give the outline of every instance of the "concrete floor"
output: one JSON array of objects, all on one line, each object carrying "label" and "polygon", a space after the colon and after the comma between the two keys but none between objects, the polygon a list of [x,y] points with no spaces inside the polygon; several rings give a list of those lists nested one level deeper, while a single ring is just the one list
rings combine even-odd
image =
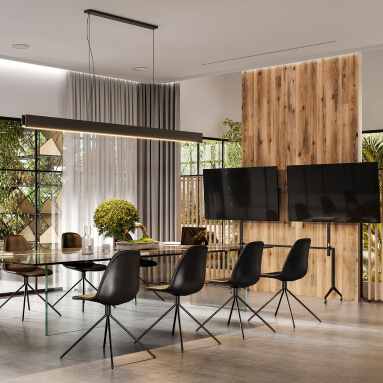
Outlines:
[{"label": "concrete floor", "polygon": [[[0,310],[0,382],[37,382],[41,383],[82,382],[194,382],[357,382],[383,382],[383,304],[373,303],[341,302],[331,299],[325,306],[322,299],[302,297],[302,301],[310,307],[321,319],[320,323],[295,302],[291,302],[297,328],[293,329],[286,302],[282,302],[278,317],[274,318],[275,301],[262,312],[262,316],[277,330],[275,335],[257,319],[247,323],[249,312],[242,312],[246,339],[242,340],[236,313],[234,313],[231,326],[226,326],[229,310],[223,310],[207,326],[223,344],[218,345],[202,331],[195,333],[195,324],[183,313],[182,319],[185,353],[181,355],[178,334],[171,338],[172,315],[168,316],[141,340],[156,354],[157,359],[153,360],[121,330],[112,324],[112,340],[115,357],[115,370],[110,369],[109,351],[102,352],[103,326],[98,327],[63,359],[58,358],[80,335],[103,315],[103,309],[100,305],[88,303],[84,315],[81,311],[80,303],[66,298],[56,307],[64,314],[61,318],[52,313],[49,317],[49,330],[51,334],[65,332],[59,335],[44,337],[44,305],[35,297],[31,298],[31,311],[27,312],[25,322],[21,322],[22,297],[17,297]],[[140,294],[137,307],[133,302],[121,306],[112,312],[133,334],[139,335],[171,306],[171,302],[162,302],[147,292]],[[211,307],[191,305],[185,300],[185,307],[202,322],[215,310]],[[249,303],[256,309],[272,295],[266,293],[253,293],[249,294]],[[61,294],[50,294],[50,301],[57,299]],[[222,302],[230,296],[224,291]]]}]

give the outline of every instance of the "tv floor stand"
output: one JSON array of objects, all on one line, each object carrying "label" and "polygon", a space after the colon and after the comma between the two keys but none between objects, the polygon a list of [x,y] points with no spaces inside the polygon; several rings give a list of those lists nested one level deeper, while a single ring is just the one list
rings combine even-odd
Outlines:
[{"label": "tv floor stand", "polygon": [[340,301],[344,301],[342,295],[336,287],[335,284],[335,248],[331,246],[331,222],[327,222],[327,256],[330,257],[331,255],[331,286],[324,298],[324,302],[326,305],[327,301],[327,297],[334,291],[340,296]]},{"label": "tv floor stand", "polygon": [[[324,298],[324,303],[327,304],[327,298],[333,291],[340,296],[340,301],[343,301],[343,297],[339,290],[335,287],[335,248],[331,246],[331,222],[327,222],[327,247],[310,247],[313,249],[323,250],[327,250],[327,256],[331,258],[331,286]],[[240,245],[244,246],[245,244],[243,240],[243,221],[241,220],[239,221],[240,227]],[[271,244],[265,246],[274,247],[292,247],[289,245],[275,245]]]}]

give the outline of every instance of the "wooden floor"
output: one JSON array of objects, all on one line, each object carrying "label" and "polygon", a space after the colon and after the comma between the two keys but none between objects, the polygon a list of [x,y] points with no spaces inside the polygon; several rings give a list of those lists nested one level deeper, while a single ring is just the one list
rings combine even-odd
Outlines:
[{"label": "wooden floor", "polygon": [[[182,315],[182,324],[185,341],[185,353],[181,355],[178,334],[171,338],[172,315],[168,317],[141,340],[156,354],[157,359],[152,360],[119,329],[113,325],[112,330],[115,358],[115,370],[110,369],[109,351],[102,351],[103,325],[97,328],[62,360],[58,358],[80,335],[104,314],[101,306],[88,303],[85,314],[81,313],[79,302],[66,299],[56,307],[62,311],[63,316],[50,315],[50,333],[67,332],[64,334],[44,337],[43,305],[33,297],[31,301],[31,312],[27,312],[25,323],[20,320],[22,298],[17,298],[0,310],[0,369],[2,382],[58,383],[65,382],[190,382],[353,382],[383,382],[383,304],[373,303],[341,302],[331,299],[325,306],[322,299],[302,297],[302,301],[306,304],[323,320],[321,324],[295,302],[291,302],[296,325],[293,330],[286,301],[282,302],[278,317],[274,318],[275,302],[262,312],[263,317],[276,329],[276,335],[258,320],[247,323],[249,312],[242,312],[246,338],[242,341],[236,313],[234,313],[231,325],[227,326],[228,310],[224,310],[207,326],[222,342],[221,347],[201,332],[195,333],[196,326],[186,315]],[[137,306],[130,302],[114,311],[114,315],[137,336],[170,306],[172,302],[162,302],[155,298],[143,299],[141,295]],[[207,318],[214,308],[184,304],[200,320]],[[256,308],[268,299],[271,294],[250,292],[248,301]]]}]

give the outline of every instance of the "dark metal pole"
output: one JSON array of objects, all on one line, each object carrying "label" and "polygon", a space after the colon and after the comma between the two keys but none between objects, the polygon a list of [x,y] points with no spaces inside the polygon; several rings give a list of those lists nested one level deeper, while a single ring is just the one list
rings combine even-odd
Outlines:
[{"label": "dark metal pole", "polygon": [[[38,244],[38,191],[39,184],[38,179],[38,171],[37,173],[38,165],[38,152],[37,154],[38,148],[38,132],[39,131],[35,130],[35,146],[34,155],[35,165],[34,169],[35,177],[35,239],[34,243],[35,247],[35,250],[37,250]],[[38,281],[36,276],[35,278],[35,289],[37,292],[38,288]]]}]

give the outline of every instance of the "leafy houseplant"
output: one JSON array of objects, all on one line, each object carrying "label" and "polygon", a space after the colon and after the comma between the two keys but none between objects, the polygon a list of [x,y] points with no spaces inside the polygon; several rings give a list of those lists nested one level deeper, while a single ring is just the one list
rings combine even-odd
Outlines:
[{"label": "leafy houseplant", "polygon": [[135,206],[131,203],[125,200],[115,198],[117,199],[110,199],[102,203],[96,208],[93,219],[95,225],[98,230],[99,235],[103,235],[106,237],[114,237],[118,241],[123,241],[132,240],[129,232],[135,233],[134,232],[136,228],[136,224],[139,220],[139,214]]},{"label": "leafy houseplant", "polygon": [[[135,206],[131,203],[122,199],[109,199],[99,205],[95,211],[93,219],[96,227],[98,229],[99,235],[104,235],[104,237],[110,237],[115,238],[118,249],[148,249],[158,247],[159,242],[157,242],[150,238],[143,224],[137,222],[139,219],[139,214]],[[144,236],[138,240],[133,240],[129,232],[134,233],[136,228],[140,228]]]}]

